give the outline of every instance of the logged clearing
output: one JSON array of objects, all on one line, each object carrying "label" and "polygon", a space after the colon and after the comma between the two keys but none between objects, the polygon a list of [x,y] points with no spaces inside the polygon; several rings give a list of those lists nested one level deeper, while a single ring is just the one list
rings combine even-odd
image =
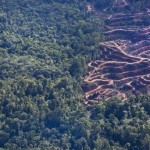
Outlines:
[{"label": "logged clearing", "polygon": [[[99,59],[91,61],[88,65],[90,69],[84,80],[85,101],[84,104],[86,105],[90,105],[101,100],[107,100],[114,96],[119,98],[125,101],[131,94],[137,95],[150,94],[150,26],[148,22],[150,18],[150,12],[148,8],[143,11],[139,13],[124,13],[117,11],[113,14],[109,15],[105,20],[106,24],[105,36],[108,39],[104,42],[99,43],[99,47],[101,51]],[[113,9],[118,9],[122,7],[127,7],[128,3],[125,1],[115,1],[117,2],[113,5]],[[108,9],[103,10],[107,13]]]}]

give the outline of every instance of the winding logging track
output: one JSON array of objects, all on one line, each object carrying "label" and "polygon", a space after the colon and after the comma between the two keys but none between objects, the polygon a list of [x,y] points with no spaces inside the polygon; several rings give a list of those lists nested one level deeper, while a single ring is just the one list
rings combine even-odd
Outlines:
[{"label": "winding logging track", "polygon": [[[126,100],[128,96],[132,94],[139,95],[146,94],[150,94],[150,24],[146,21],[150,19],[150,13],[149,9],[147,9],[141,13],[129,14],[124,14],[118,12],[110,16],[106,20],[106,30],[105,35],[108,39],[108,41],[99,43],[99,46],[101,50],[100,59],[91,61],[88,65],[90,69],[90,71],[87,75],[84,80],[84,84],[85,98],[84,105],[90,105],[101,100],[107,100],[114,96],[119,98],[123,100]],[[128,5],[126,1],[124,0],[118,4],[117,1],[113,7],[124,7]]]}]

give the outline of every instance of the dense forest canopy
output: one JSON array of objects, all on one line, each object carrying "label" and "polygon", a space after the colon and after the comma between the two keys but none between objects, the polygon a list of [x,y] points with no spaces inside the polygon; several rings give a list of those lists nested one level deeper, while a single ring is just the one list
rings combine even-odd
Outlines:
[{"label": "dense forest canopy", "polygon": [[[86,0],[7,0],[5,1],[0,1],[0,150],[10,149],[13,150],[60,150],[96,150],[100,149],[109,150],[113,149],[120,150],[146,150],[150,148],[150,96],[133,97],[124,102],[114,98],[110,101],[102,101],[90,107],[90,112],[82,103],[83,100],[82,79],[86,74],[88,70],[87,64],[90,60],[98,58],[100,51],[98,42],[106,40],[103,34],[104,26],[104,20],[87,11]],[[95,1],[99,8],[106,7],[110,1]],[[141,1],[142,7],[145,3]],[[133,5],[137,3],[136,0]]]}]

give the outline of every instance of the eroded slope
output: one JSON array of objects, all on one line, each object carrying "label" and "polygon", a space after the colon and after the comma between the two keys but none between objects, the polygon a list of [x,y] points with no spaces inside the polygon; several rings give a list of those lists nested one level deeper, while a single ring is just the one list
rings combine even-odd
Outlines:
[{"label": "eroded slope", "polygon": [[[128,14],[120,13],[118,12],[114,14],[109,16],[106,20],[106,30],[105,35],[109,40],[105,42],[99,43],[99,45],[101,52],[99,60],[95,60],[91,61],[88,65],[90,69],[90,71],[85,78],[84,82],[85,100],[86,98],[85,104],[88,105],[94,102],[105,99],[106,100],[114,96],[116,96],[123,100],[126,100],[128,96],[132,94],[139,95],[146,94],[150,93],[150,26],[148,21],[150,18],[150,12],[148,8],[146,10],[140,13]],[[123,7],[128,5],[124,0],[123,3],[118,5],[112,7]]]}]

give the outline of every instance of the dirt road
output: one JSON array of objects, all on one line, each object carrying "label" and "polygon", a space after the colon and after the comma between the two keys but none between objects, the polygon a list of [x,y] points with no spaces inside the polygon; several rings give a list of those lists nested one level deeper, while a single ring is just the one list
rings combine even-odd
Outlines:
[{"label": "dirt road", "polygon": [[[87,105],[97,102],[101,100],[107,100],[114,96],[116,96],[122,100],[126,100],[128,96],[132,94],[139,95],[145,94],[149,94],[150,90],[150,30],[150,26],[146,19],[150,19],[150,12],[148,8],[147,10],[140,13],[131,14],[117,13],[110,15],[106,20],[106,30],[105,35],[110,40],[100,43],[99,43],[101,50],[101,54],[99,60],[91,61],[88,65],[91,70],[85,78],[84,80],[85,90],[85,100],[84,104]],[[117,1],[113,7],[123,7],[129,4],[124,0],[122,1]]]}]

